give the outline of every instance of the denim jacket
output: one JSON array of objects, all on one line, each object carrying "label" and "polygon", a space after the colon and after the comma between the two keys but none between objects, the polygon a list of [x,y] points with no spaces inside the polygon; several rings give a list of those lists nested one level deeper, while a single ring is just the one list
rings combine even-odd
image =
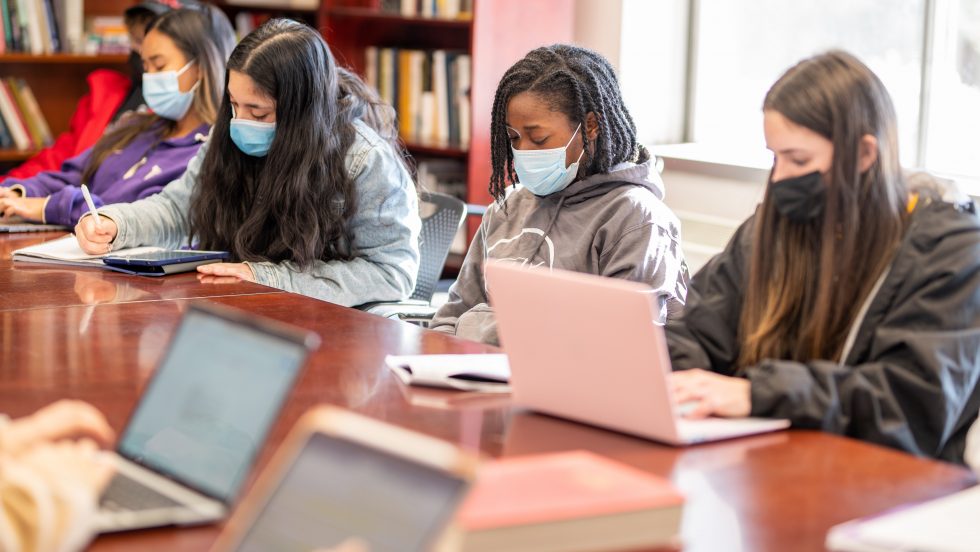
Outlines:
[{"label": "denim jacket", "polygon": [[[304,271],[294,262],[247,262],[259,284],[301,294],[346,306],[354,306],[370,302],[403,300],[412,293],[416,281],[419,262],[418,242],[421,225],[416,191],[410,176],[391,147],[363,122],[355,121],[356,138],[346,154],[345,165],[357,191],[357,211],[350,220],[353,258],[349,260],[316,261]],[[116,222],[118,232],[113,244],[114,249],[151,245],[177,248],[187,244],[191,195],[209,144],[205,143],[190,163],[184,175],[166,186],[159,194],[133,203],[110,205],[99,211]]]}]

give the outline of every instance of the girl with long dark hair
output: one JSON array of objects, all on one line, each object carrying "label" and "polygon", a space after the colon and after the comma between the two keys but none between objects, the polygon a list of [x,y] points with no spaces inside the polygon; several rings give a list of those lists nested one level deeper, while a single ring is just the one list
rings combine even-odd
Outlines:
[{"label": "girl with long dark hair", "polygon": [[106,207],[100,230],[90,216],[82,219],[75,231],[83,250],[103,254],[111,249],[149,244],[176,247],[190,243],[201,249],[229,251],[236,262],[200,266],[207,281],[247,280],[349,306],[370,302],[399,300],[411,294],[417,274],[420,222],[416,192],[398,145],[393,111],[355,75],[337,65],[327,45],[315,30],[294,21],[274,18],[243,39],[228,60],[225,93],[211,137],[184,174],[155,197],[131,204]]},{"label": "girl with long dark hair", "polygon": [[956,194],[952,186],[924,175],[904,176],[899,164],[895,113],[888,93],[878,77],[852,55],[831,51],[803,61],[786,72],[769,90],[763,105],[766,142],[775,158],[764,200],[723,251],[693,277],[684,314],[666,326],[672,360],[675,401],[693,404],[690,416],[765,416],[789,418],[796,427],[817,428],[902,449],[916,454],[962,462],[966,434],[980,407],[980,227],[973,202]]}]

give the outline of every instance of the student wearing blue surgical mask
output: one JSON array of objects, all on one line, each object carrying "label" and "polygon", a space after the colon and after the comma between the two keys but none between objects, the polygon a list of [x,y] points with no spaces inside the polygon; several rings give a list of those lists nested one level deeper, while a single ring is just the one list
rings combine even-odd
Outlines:
[{"label": "student wearing blue surgical mask", "polygon": [[[348,306],[407,298],[412,293],[419,268],[418,236],[421,228],[416,191],[398,143],[393,109],[386,104],[354,74],[338,66],[320,34],[305,24],[274,18],[243,39],[228,59],[225,92],[210,139],[191,162],[186,173],[152,198],[131,204],[106,207],[101,226],[85,216],[75,229],[81,248],[93,253],[140,245],[175,247],[192,244],[199,249],[230,251],[233,261],[198,267],[202,281],[213,283],[246,280]],[[195,71],[192,63],[185,73],[179,79]]]},{"label": "student wearing blue surgical mask", "polygon": [[686,297],[688,273],[681,249],[679,220],[663,202],[664,187],[647,149],[637,142],[635,125],[622,99],[616,75],[608,61],[593,51],[569,45],[556,45],[534,49],[505,73],[496,90],[490,129],[492,174],[488,189],[496,201],[489,208],[472,243],[448,302],[436,313],[431,328],[486,343],[497,343],[495,318],[489,306],[483,268],[488,259],[504,259],[528,265],[563,269],[643,282],[653,287],[661,324],[680,310]]},{"label": "student wearing blue surgical mask", "polygon": [[150,112],[129,114],[123,118],[91,148],[66,161],[58,171],[45,171],[28,178],[11,178],[4,181],[0,190],[0,213],[34,221],[73,226],[88,210],[80,186],[86,183],[97,205],[134,201],[157,194],[168,183],[181,175],[206,139],[218,113],[225,62],[234,45],[234,34],[226,17],[216,8],[203,6],[171,11],[160,16],[149,24],[141,49],[143,68],[143,94]]}]

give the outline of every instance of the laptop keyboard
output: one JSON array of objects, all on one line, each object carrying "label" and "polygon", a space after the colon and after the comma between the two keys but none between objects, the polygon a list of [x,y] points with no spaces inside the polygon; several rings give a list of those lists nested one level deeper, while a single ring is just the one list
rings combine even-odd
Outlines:
[{"label": "laptop keyboard", "polygon": [[111,511],[138,511],[180,506],[180,503],[132,479],[121,474],[117,474],[113,478],[100,500],[100,506],[104,509]]}]

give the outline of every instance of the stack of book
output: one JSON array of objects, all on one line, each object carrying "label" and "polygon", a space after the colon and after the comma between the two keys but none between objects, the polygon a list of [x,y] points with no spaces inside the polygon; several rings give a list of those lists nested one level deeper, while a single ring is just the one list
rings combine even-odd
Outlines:
[{"label": "stack of book", "polygon": [[655,547],[678,547],[684,497],[667,480],[586,451],[571,451],[503,459],[486,465],[480,470],[477,482],[458,512],[448,538],[462,552],[487,552],[503,550],[510,552],[573,552],[599,550],[631,550]]},{"label": "stack of book", "polygon": [[429,51],[370,47],[366,51],[366,77],[368,84],[376,88],[382,98],[397,110],[400,137],[408,143],[468,148],[470,136],[470,112],[469,93],[471,78],[471,59],[469,55],[442,50]]},{"label": "stack of book", "polygon": [[0,53],[15,52],[38,55],[56,53],[78,53],[84,50],[84,0],[0,0],[0,17],[2,21],[0,28]]},{"label": "stack of book", "polygon": [[0,79],[0,149],[7,149],[30,150],[43,148],[51,144],[53,140],[51,131],[30,88],[23,79],[13,78]]},{"label": "stack of book", "polygon": [[397,14],[406,17],[418,17],[448,19],[468,19],[472,17],[473,7],[473,0],[381,0],[381,11],[385,13]]}]

